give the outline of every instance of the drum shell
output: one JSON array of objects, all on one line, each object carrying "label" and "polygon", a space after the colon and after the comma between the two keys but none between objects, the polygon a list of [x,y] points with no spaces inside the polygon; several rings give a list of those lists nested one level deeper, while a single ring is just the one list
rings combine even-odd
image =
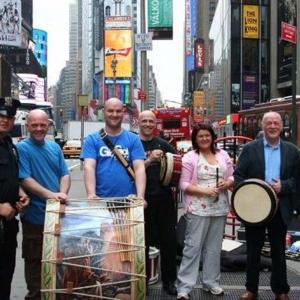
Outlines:
[{"label": "drum shell", "polygon": [[149,251],[150,269],[150,277],[148,281],[148,284],[151,285],[157,283],[159,278],[159,260],[160,252],[157,248],[153,247],[149,247]]},{"label": "drum shell", "polygon": [[161,184],[164,186],[172,186],[177,187],[179,183],[181,172],[182,163],[182,159],[181,155],[179,155],[167,152],[162,158],[161,160],[160,177]]},{"label": "drum shell", "polygon": [[[252,178],[244,181],[235,188],[233,192],[231,197],[232,201],[232,206],[233,210],[237,217],[237,219],[246,225],[251,226],[259,226],[264,224],[270,221],[274,216],[277,210],[278,206],[278,198],[275,193],[271,186],[266,182],[260,179]],[[243,206],[243,209],[240,208]]]}]

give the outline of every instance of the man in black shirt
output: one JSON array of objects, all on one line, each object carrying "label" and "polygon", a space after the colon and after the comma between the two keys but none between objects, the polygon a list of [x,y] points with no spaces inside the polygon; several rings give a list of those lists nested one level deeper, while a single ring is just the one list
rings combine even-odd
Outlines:
[{"label": "man in black shirt", "polygon": [[18,100],[6,97],[7,98],[0,98],[0,300],[9,300],[12,280],[15,266],[15,259],[17,243],[18,222],[15,217],[17,213],[22,211],[29,203],[29,200],[26,194],[19,188],[18,173],[18,158],[16,149],[8,133],[13,127],[15,118],[16,110],[20,103]]},{"label": "man in black shirt", "polygon": [[145,199],[148,205],[145,211],[145,237],[147,253],[146,258],[146,265],[147,279],[149,280],[150,270],[149,266],[150,262],[149,257],[149,246],[154,246],[160,249],[161,275],[164,290],[171,295],[177,294],[174,284],[176,277],[176,236],[175,232],[176,220],[176,211],[172,192],[170,188],[162,185],[160,181],[160,165],[161,157],[167,152],[175,153],[174,148],[161,138],[153,136],[153,133],[156,126],[156,116],[150,111],[143,111],[139,117],[139,133],[147,158],[145,162],[147,180],[146,185]]}]

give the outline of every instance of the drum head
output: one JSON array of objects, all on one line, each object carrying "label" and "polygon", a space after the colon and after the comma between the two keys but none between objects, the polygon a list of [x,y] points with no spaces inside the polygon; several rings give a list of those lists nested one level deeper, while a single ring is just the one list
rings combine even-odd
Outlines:
[{"label": "drum head", "polygon": [[270,220],[273,216],[275,212],[277,207],[276,196],[273,190],[270,185],[265,182],[261,180],[255,179],[251,179],[245,181],[233,192],[232,197],[233,208],[236,214],[238,219],[242,222],[248,225],[259,225]]}]

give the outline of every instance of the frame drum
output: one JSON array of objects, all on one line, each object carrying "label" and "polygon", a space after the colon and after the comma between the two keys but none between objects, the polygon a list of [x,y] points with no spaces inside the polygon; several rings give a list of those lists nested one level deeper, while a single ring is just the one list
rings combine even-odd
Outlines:
[{"label": "frame drum", "polygon": [[275,214],[277,210],[278,203],[278,199],[274,191],[270,185],[264,181],[259,179],[248,179],[243,182],[233,191],[232,196],[232,206],[235,213],[240,221],[247,225],[260,225],[267,222],[271,220]]},{"label": "frame drum", "polygon": [[160,176],[160,180],[163,186],[173,186],[177,187],[180,179],[182,163],[182,159],[181,155],[174,154],[167,152],[161,159]]}]

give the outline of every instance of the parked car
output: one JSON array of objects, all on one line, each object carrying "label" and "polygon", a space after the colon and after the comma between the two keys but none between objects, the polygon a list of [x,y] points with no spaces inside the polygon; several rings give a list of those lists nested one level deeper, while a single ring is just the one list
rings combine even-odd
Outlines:
[{"label": "parked car", "polygon": [[79,157],[81,152],[81,140],[77,139],[73,139],[71,140],[67,140],[63,147],[63,153],[65,158],[74,157]]}]

